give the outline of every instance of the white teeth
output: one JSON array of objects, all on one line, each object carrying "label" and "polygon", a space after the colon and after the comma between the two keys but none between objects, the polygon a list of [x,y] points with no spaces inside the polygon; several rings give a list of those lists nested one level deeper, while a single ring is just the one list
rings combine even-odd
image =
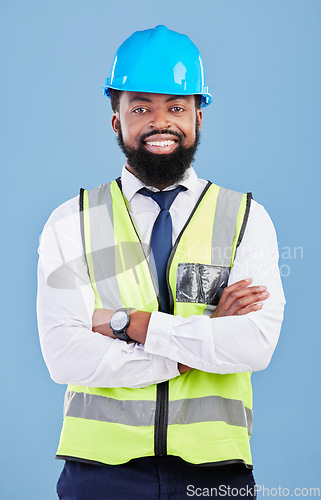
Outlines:
[{"label": "white teeth", "polygon": [[171,140],[168,140],[164,141],[159,141],[147,142],[148,145],[153,146],[165,147],[171,145],[175,143],[176,142]]}]

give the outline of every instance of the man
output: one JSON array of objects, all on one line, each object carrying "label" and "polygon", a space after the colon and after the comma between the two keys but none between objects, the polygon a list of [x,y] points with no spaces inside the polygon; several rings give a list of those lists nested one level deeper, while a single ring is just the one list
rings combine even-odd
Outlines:
[{"label": "man", "polygon": [[113,106],[112,126],[127,160],[120,178],[90,191],[81,190],[80,196],[65,203],[54,212],[45,226],[40,245],[38,310],[40,335],[43,354],[53,379],[68,386],[65,402],[64,421],[57,457],[66,461],[57,486],[59,499],[180,499],[192,496],[232,496],[236,498],[253,498],[255,494],[249,439],[252,425],[252,402],[250,372],[263,369],[268,365],[278,339],[283,315],[284,298],[277,266],[277,244],[273,226],[263,207],[252,201],[251,196],[227,190],[198,178],[191,165],[199,142],[203,108],[212,101],[205,83],[202,61],[198,50],[188,37],[169,30],[164,26],[135,33],[118,49],[105,90]]}]

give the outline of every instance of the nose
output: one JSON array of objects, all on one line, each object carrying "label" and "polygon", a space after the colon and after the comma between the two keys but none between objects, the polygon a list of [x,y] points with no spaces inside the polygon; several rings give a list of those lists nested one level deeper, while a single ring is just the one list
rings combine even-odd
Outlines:
[{"label": "nose", "polygon": [[160,108],[156,108],[158,109],[154,109],[150,116],[149,124],[148,124],[150,128],[155,128],[161,130],[166,128],[170,128],[172,124],[170,115],[169,115],[167,110]]}]

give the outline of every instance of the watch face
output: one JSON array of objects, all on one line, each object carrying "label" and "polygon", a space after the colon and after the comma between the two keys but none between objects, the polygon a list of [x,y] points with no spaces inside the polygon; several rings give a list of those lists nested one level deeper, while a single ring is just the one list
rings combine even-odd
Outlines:
[{"label": "watch face", "polygon": [[116,331],[120,331],[124,329],[127,325],[128,323],[128,314],[124,311],[118,311],[113,314],[113,315],[111,319],[110,325],[112,329]]}]

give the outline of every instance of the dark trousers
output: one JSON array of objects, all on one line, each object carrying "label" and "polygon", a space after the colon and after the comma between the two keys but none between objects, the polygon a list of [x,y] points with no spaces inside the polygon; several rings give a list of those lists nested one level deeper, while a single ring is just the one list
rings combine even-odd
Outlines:
[{"label": "dark trousers", "polygon": [[189,464],[178,457],[167,456],[169,457],[152,457],[135,459],[125,464],[114,466],[109,465],[105,466],[88,464],[74,461],[66,461],[64,468],[60,476],[57,486],[58,497],[62,500],[179,500],[191,498],[222,498],[243,499],[248,498],[255,499],[255,484],[252,471],[240,464],[234,464],[222,466],[197,466]]}]

